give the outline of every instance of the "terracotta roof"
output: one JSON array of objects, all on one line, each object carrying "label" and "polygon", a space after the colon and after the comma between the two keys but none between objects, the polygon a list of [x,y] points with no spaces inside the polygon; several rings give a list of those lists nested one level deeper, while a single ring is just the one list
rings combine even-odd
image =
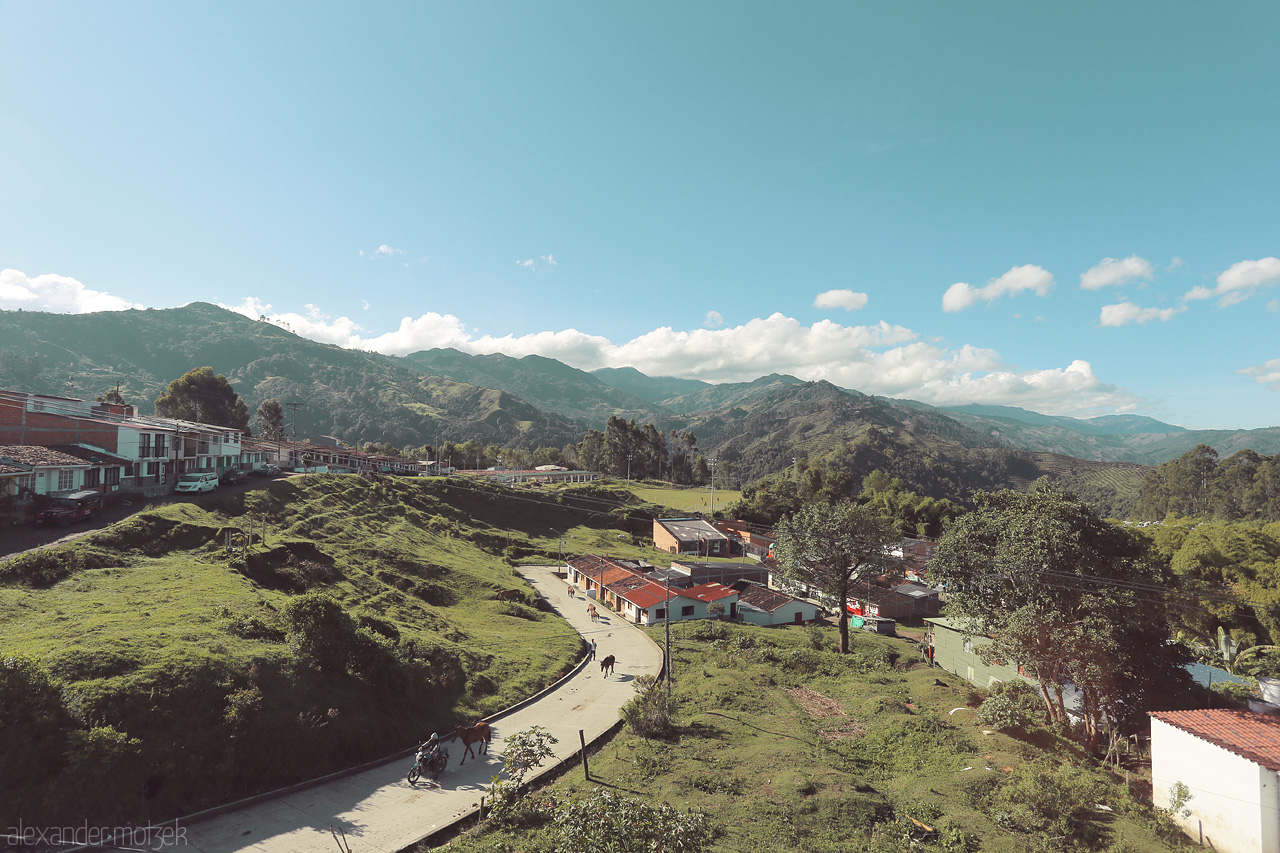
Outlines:
[{"label": "terracotta roof", "polygon": [[1149,712],[1150,716],[1233,753],[1274,771],[1280,771],[1280,717],[1258,714],[1240,710],[1218,709]]},{"label": "terracotta roof", "polygon": [[710,602],[738,594],[737,591],[716,582],[711,582],[680,591],[682,597],[700,600],[706,602]]},{"label": "terracotta roof", "polygon": [[772,612],[780,608],[797,601],[793,597],[781,592],[756,584],[748,584],[739,594],[739,602],[744,603],[768,612]]},{"label": "terracotta roof", "polygon": [[86,466],[90,464],[78,457],[43,446],[9,445],[0,445],[0,458],[7,458],[18,464],[43,467],[56,466]]},{"label": "terracotta roof", "polygon": [[24,474],[29,473],[26,469],[16,468],[6,465],[0,464],[0,476]]},{"label": "terracotta roof", "polygon": [[[639,608],[644,609],[667,600],[667,591],[664,585],[651,582],[638,588],[628,590],[619,594],[623,598]],[[673,590],[670,601],[675,601],[678,597]]]},{"label": "terracotta roof", "polygon": [[626,591],[642,587],[652,582],[650,579],[642,575],[630,574],[628,577],[607,583],[606,588],[617,594],[621,594]]},{"label": "terracotta roof", "polygon": [[569,561],[569,565],[580,573],[605,585],[624,578],[638,574],[639,572],[609,558],[596,555],[586,555]]}]

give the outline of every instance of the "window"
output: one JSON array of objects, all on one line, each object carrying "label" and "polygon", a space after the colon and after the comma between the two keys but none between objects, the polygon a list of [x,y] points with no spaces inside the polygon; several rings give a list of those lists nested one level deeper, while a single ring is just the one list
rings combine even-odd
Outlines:
[{"label": "window", "polygon": [[151,456],[151,444],[152,438],[151,434],[142,433],[139,437],[139,458],[147,458]]},{"label": "window", "polygon": [[163,458],[167,456],[166,435],[156,435],[155,437],[154,456]]},{"label": "window", "polygon": [[681,610],[681,617],[690,617],[694,616],[695,610],[695,605],[684,605]]},{"label": "window", "polygon": [[666,619],[666,608],[657,608],[654,615],[656,619]]},{"label": "window", "polygon": [[74,469],[59,469],[58,474],[58,484],[57,489],[60,491],[67,491],[72,489],[74,485]]},{"label": "window", "polygon": [[971,639],[967,639],[964,641],[963,648],[964,652],[971,654],[973,653],[973,644]]},{"label": "window", "polygon": [[85,471],[83,483],[83,488],[89,489],[98,487],[100,483],[101,469],[90,469]]},{"label": "window", "polygon": [[105,485],[112,486],[119,486],[121,479],[121,469],[118,467],[107,468],[105,472]]}]

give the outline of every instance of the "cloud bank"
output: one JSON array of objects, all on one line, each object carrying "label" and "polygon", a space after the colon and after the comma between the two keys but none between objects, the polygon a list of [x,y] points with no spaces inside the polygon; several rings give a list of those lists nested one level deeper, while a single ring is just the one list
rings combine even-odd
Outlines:
[{"label": "cloud bank", "polygon": [[[770,373],[787,373],[808,381],[820,380],[873,395],[912,399],[937,405],[981,403],[1023,406],[1045,413],[1083,416],[1136,409],[1142,401],[1123,388],[1100,381],[1087,361],[1075,360],[1065,367],[1012,370],[994,350],[967,345],[955,347],[922,338],[915,330],[885,322],[848,326],[825,319],[808,325],[781,313],[728,327],[714,310],[707,315],[709,327],[685,331],[663,326],[621,343],[574,329],[505,336],[475,335],[457,316],[432,312],[402,319],[396,329],[378,335],[346,316],[332,317],[313,304],[300,312],[277,311],[262,299],[247,297],[238,304],[220,307],[285,328],[302,337],[328,344],[401,356],[424,349],[450,347],[473,354],[502,353],[516,358],[536,353],[584,370],[630,366],[652,376],[694,377],[711,383],[749,381]],[[88,290],[79,281],[55,274],[32,278],[13,269],[0,272],[0,308],[80,312],[142,308],[104,293]],[[1028,289],[1046,293],[1053,279],[1037,267],[1021,267],[989,284],[982,299]],[[836,290],[839,303],[857,303]]]},{"label": "cloud bank", "polygon": [[649,375],[702,379],[712,383],[749,381],[770,373],[786,373],[808,381],[821,380],[869,394],[912,399],[937,405],[984,403],[1021,406],[1045,413],[1084,416],[1136,409],[1141,401],[1134,394],[1098,379],[1089,363],[1078,359],[1065,367],[1020,371],[1009,369],[994,350],[965,345],[954,349],[922,340],[914,330],[884,322],[849,327],[826,319],[809,325],[780,313],[732,327],[679,330],[664,326],[621,343],[573,329],[514,336],[471,335],[459,317],[429,312],[416,318],[404,317],[396,330],[373,336],[348,317],[329,318],[310,305],[304,313],[270,313],[270,307],[251,297],[238,306],[222,306],[256,318],[261,316],[304,337],[339,346],[401,356],[421,350],[448,346],[472,354],[500,353],[517,358],[532,354],[556,359],[582,370],[629,366]]},{"label": "cloud bank", "polygon": [[0,273],[0,310],[22,310],[77,314],[102,311],[115,311],[144,308],[143,306],[105,293],[88,289],[80,282],[73,278],[54,274],[48,274],[31,277],[16,269],[2,269]]}]

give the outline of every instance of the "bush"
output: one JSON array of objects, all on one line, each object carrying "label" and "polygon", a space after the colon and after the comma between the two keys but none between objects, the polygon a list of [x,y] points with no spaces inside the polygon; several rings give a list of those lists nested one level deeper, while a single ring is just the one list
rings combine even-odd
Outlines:
[{"label": "bush", "polygon": [[669,853],[699,853],[709,847],[715,831],[708,815],[700,811],[682,812],[665,803],[651,803],[644,799],[629,797],[601,789],[579,800],[566,804],[558,809],[555,816],[559,844],[557,849],[566,853],[595,853],[604,849],[620,853],[649,853],[654,850]]},{"label": "bush", "polygon": [[978,709],[977,716],[977,723],[1000,731],[1024,730],[1029,726],[1029,721],[1019,704],[1015,700],[1003,695],[994,695],[987,698]]},{"label": "bush", "polygon": [[991,796],[989,806],[993,820],[1006,828],[1021,832],[1034,833],[1064,841],[1083,840],[1092,834],[1090,818],[1093,814],[1093,805],[1101,795],[1100,784],[1092,777],[1071,766],[1052,767],[1042,764],[1029,763],[1021,766]]},{"label": "bush", "polygon": [[283,616],[288,628],[289,641],[297,657],[302,661],[312,663],[324,672],[339,672],[345,669],[354,649],[355,631],[351,618],[336,600],[322,592],[309,592],[291,599],[284,608]]},{"label": "bush", "polygon": [[625,704],[620,711],[620,715],[633,732],[643,738],[671,739],[678,731],[672,719],[675,704],[665,689],[661,687],[653,676],[645,675],[635,679],[634,688],[638,695]]}]

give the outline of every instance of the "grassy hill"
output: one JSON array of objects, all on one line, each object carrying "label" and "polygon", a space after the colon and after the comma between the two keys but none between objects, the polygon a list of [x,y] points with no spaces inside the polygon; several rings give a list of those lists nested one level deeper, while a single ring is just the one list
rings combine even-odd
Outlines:
[{"label": "grassy hill", "polygon": [[[715,853],[778,851],[814,853],[978,853],[1023,853],[1030,850],[1118,851],[1137,853],[1191,849],[1190,842],[1148,807],[1149,781],[1137,761],[1126,771],[1106,770],[1034,721],[1003,731],[976,718],[984,694],[957,677],[920,663],[916,646],[906,640],[855,633],[850,656],[834,653],[834,628],[767,629],[718,623],[683,624],[674,629],[673,729],[641,736],[630,726],[590,757],[591,782],[576,768],[531,797],[531,805],[514,824],[489,823],[450,844],[451,852],[557,851],[560,831],[550,817],[556,807],[600,792],[707,813],[716,832],[706,849]],[[625,805],[597,820],[625,823]],[[1014,700],[1035,712],[1035,698]],[[634,850],[621,837],[615,850]]]},{"label": "grassy hill", "polygon": [[[494,601],[495,590],[523,585],[500,555],[505,551],[554,562],[563,530],[566,553],[596,548],[636,549],[618,540],[609,515],[591,515],[548,501],[513,501],[484,488],[423,479],[369,481],[355,476],[315,475],[275,482],[268,489],[157,507],[67,545],[0,563],[0,786],[0,822],[134,821],[174,816],[410,747],[432,729],[492,712],[543,687],[572,665],[582,640],[557,618],[524,605]],[[228,531],[264,529],[267,539],[242,556],[224,549]]]}]

